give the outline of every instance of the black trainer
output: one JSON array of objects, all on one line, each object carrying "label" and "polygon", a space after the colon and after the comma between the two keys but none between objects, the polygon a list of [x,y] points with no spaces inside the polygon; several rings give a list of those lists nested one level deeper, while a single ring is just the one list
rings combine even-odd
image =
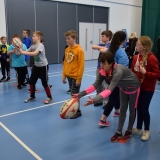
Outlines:
[{"label": "black trainer", "polygon": [[27,84],[23,83],[25,84],[22,84],[22,87],[27,87]]},{"label": "black trainer", "polygon": [[68,89],[67,94],[71,94],[71,90],[69,90]]},{"label": "black trainer", "polygon": [[80,110],[78,111],[77,111],[75,115],[69,119],[75,119],[81,116],[82,116],[81,110]]},{"label": "black trainer", "polygon": [[21,86],[17,86],[18,91],[19,90],[22,90],[22,87]]},{"label": "black trainer", "polygon": [[0,80],[1,83],[3,81],[7,79],[6,78],[4,75]]},{"label": "black trainer", "polygon": [[33,101],[37,98],[35,97],[29,97],[28,99],[23,102],[27,103]]},{"label": "black trainer", "polygon": [[11,79],[12,78],[8,77],[7,78],[5,81],[5,82],[9,82]]}]

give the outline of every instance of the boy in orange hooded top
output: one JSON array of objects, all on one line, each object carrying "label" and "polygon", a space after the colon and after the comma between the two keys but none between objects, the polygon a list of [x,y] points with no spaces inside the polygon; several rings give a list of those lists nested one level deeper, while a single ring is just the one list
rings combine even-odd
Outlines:
[{"label": "boy in orange hooded top", "polygon": [[[63,69],[63,73],[62,80],[65,85],[66,81],[66,77],[68,80],[69,86],[71,91],[71,95],[78,93],[79,93],[80,88],[83,74],[84,70],[84,52],[81,47],[80,45],[76,44],[76,41],[78,37],[78,34],[73,30],[69,30],[71,31],[67,31],[64,35],[66,37],[66,41],[68,46],[65,51],[65,56]],[[72,117],[72,119],[76,118],[82,115],[80,110],[78,110],[76,114]]]}]

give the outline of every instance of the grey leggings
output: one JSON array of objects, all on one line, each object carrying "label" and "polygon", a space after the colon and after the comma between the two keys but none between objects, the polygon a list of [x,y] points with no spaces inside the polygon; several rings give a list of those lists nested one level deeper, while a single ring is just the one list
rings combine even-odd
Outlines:
[{"label": "grey leggings", "polygon": [[126,118],[126,114],[128,107],[128,102],[129,104],[129,121],[127,130],[130,131],[132,131],[133,125],[135,120],[136,114],[136,108],[135,110],[136,101],[138,98],[137,94],[139,93],[137,92],[136,92],[133,94],[125,94],[124,92],[120,91],[120,112],[119,121],[118,128],[117,132],[120,133],[122,133],[123,126]]}]

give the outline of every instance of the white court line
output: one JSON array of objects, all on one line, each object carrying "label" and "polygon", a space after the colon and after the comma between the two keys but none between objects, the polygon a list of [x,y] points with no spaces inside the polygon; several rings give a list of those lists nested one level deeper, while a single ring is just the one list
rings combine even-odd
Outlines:
[{"label": "white court line", "polygon": [[[61,103],[65,102],[67,100],[62,100],[64,101],[61,101],[53,103],[50,104],[37,107],[28,109],[26,110],[19,111],[10,113],[9,114],[1,115],[0,118],[9,116],[17,114],[26,112],[38,109],[47,107],[48,106],[49,106]],[[83,97],[85,97],[94,95],[97,93],[92,93],[94,94],[90,94]]]},{"label": "white court line", "polygon": [[[62,71],[60,72],[50,72],[47,74],[53,74],[58,73],[62,73]],[[85,68],[85,70],[88,69],[96,69],[98,67],[93,67],[89,68]]]},{"label": "white court line", "polygon": [[7,132],[20,144],[31,154],[38,160],[42,160],[42,158],[41,158],[34,152],[25,144],[12,132],[3,124],[0,122],[0,126]]},{"label": "white court line", "polygon": [[83,75],[91,77],[96,77],[96,76],[85,74]]},{"label": "white court line", "polygon": [[[63,74],[59,74],[55,75],[51,75],[47,77],[61,76]],[[17,81],[13,81],[11,82],[4,82],[0,83],[1,84],[12,83]],[[86,72],[95,71],[95,68],[94,70],[89,70],[83,72]],[[63,73],[61,72],[53,72],[56,73]],[[15,78],[10,78],[13,79],[17,79]],[[84,73],[84,75],[85,75],[85,74]]]}]

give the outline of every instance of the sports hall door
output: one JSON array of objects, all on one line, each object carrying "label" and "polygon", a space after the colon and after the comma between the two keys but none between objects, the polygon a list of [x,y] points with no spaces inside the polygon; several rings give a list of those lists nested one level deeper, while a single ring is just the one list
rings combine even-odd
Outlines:
[{"label": "sports hall door", "polygon": [[85,60],[89,60],[96,59],[98,58],[99,52],[96,50],[92,50],[92,46],[93,44],[97,44],[101,43],[101,32],[107,29],[107,25],[103,23],[86,23],[80,22],[79,25],[79,43],[83,49],[85,53]]}]

